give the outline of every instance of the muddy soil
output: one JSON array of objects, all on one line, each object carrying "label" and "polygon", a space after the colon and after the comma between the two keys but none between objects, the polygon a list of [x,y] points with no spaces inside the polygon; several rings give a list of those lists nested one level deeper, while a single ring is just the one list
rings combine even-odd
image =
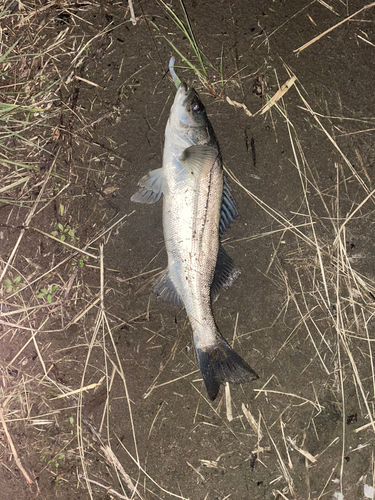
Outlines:
[{"label": "muddy soil", "polygon": [[[22,293],[3,289],[0,358],[3,380],[1,399],[8,428],[21,462],[34,483],[28,486],[11,453],[7,436],[0,425],[0,499],[94,499],[131,497],[131,489],[104,451],[108,443],[141,498],[237,499],[365,499],[372,486],[374,376],[372,358],[375,262],[372,243],[374,236],[374,168],[374,8],[365,9],[300,52],[295,50],[363,7],[364,2],[227,2],[191,0],[184,3],[200,49],[216,70],[208,67],[209,85],[203,83],[176,55],[177,75],[199,92],[217,136],[240,216],[225,234],[224,246],[242,272],[236,282],[212,306],[219,330],[261,377],[256,382],[230,388],[231,408],[226,401],[224,387],[214,404],[208,400],[197,366],[190,329],[185,312],[155,300],[151,289],[156,275],[166,267],[161,202],[147,207],[129,202],[142,175],[161,166],[164,131],[175,90],[167,71],[172,50],[164,35],[195,63],[191,47],[161,3],[135,2],[137,25],[131,23],[126,2],[55,2],[34,14],[44,42],[66,37],[56,54],[56,77],[64,79],[52,101],[57,113],[40,133],[50,153],[42,152],[36,162],[42,169],[34,178],[35,185],[52,173],[42,198],[50,201],[33,214],[31,228],[24,233],[13,259],[11,255],[30,209],[2,203],[1,269],[12,258],[7,276],[23,275],[21,284],[45,276]],[[298,79],[270,111],[256,114],[294,74]],[[342,270],[344,255],[337,250],[336,228],[352,213],[341,235],[353,272]],[[3,315],[35,304],[42,307],[28,317]],[[47,236],[54,232],[58,238],[93,255],[80,254]],[[20,36],[22,29],[6,32],[8,46]],[[173,1],[173,10],[183,19],[180,2]],[[42,289],[49,290],[52,304],[47,304]]]}]

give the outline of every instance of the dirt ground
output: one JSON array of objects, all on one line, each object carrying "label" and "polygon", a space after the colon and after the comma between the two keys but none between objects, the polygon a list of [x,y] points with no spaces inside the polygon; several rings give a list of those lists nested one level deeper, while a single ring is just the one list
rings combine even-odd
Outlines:
[{"label": "dirt ground", "polygon": [[[136,24],[131,22],[127,1],[5,2],[1,14],[0,197],[0,418],[0,500],[40,499],[173,498],[201,500],[330,499],[347,500],[375,498],[374,437],[375,373],[373,359],[375,296],[374,222],[375,118],[374,82],[375,7],[356,0],[231,2],[186,0],[184,4],[207,69],[206,83],[177,56],[168,40],[191,62],[198,64],[191,46],[162,2],[134,1]],[[148,206],[129,202],[142,175],[161,166],[164,130],[176,89],[167,72],[169,59],[174,53],[178,77],[198,90],[220,143],[227,175],[241,215],[225,234],[224,246],[242,272],[238,280],[212,306],[218,328],[261,377],[256,382],[223,389],[214,403],[207,399],[196,361],[186,313],[153,299],[153,280],[166,266],[160,203]],[[167,5],[184,21],[181,3],[175,0]]]}]

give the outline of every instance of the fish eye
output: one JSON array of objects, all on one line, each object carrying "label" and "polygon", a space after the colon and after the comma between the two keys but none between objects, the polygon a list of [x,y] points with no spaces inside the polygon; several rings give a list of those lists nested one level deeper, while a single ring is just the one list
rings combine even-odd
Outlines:
[{"label": "fish eye", "polygon": [[205,109],[203,105],[200,101],[194,101],[191,106],[191,110],[195,113],[200,113],[204,112]]}]

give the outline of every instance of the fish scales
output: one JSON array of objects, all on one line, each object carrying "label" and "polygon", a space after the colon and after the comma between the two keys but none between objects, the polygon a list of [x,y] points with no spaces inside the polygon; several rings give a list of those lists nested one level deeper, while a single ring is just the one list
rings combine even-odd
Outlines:
[{"label": "fish scales", "polygon": [[220,244],[220,234],[226,230],[238,213],[229,187],[224,178],[220,150],[212,126],[207,117],[205,109],[194,89],[190,89],[178,79],[174,71],[174,58],[170,62],[170,72],[177,87],[177,91],[166,127],[162,168],[152,171],[139,181],[140,189],[131,199],[137,203],[154,203],[163,195],[163,228],[168,260],[168,267],[159,278],[154,287],[157,296],[176,305],[185,307],[193,332],[194,344],[199,365],[209,397],[214,400],[217,396],[221,384],[227,382],[237,383],[257,379],[257,375],[250,367],[228,344],[217,329],[212,313],[211,300],[222,287],[229,286],[239,273]]},{"label": "fish scales", "polygon": [[195,333],[196,345],[214,345],[216,340],[216,333],[211,312],[210,289],[216,262],[219,244],[217,228],[219,223],[222,187],[223,182],[218,163],[202,177],[197,179],[196,184],[189,189],[173,186],[168,197],[164,197],[164,215],[165,241],[168,254],[172,256],[169,266],[169,273],[175,286],[183,300],[184,305]]}]

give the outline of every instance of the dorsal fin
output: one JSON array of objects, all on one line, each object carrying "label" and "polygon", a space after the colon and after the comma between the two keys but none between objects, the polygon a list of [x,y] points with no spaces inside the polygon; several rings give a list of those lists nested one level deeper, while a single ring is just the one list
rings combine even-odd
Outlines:
[{"label": "dorsal fin", "polygon": [[234,198],[231,193],[231,189],[224,174],[223,183],[223,192],[221,210],[221,215],[219,225],[219,235],[221,236],[229,227],[235,218],[239,217],[239,215]]}]

